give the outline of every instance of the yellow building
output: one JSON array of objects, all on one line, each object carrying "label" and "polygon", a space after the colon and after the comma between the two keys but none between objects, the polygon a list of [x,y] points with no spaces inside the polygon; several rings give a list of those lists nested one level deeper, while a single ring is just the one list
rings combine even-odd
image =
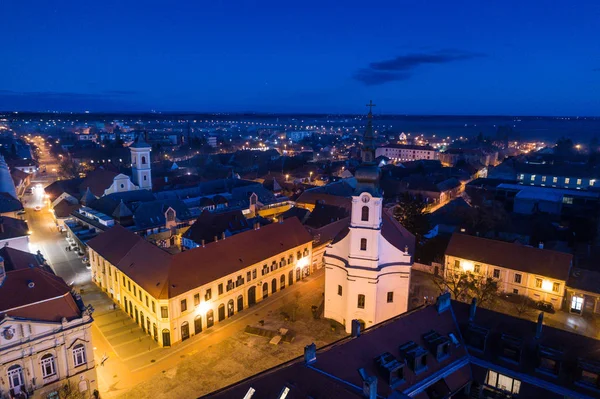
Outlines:
[{"label": "yellow building", "polygon": [[567,282],[572,264],[572,255],[560,252],[461,234],[454,233],[450,241],[445,256],[445,272],[450,273],[459,270],[496,278],[499,282],[500,290],[505,293],[528,296],[534,300],[552,303],[554,307],[558,309],[562,307]]},{"label": "yellow building", "polygon": [[245,232],[180,253],[171,255],[128,230],[118,225],[103,233],[88,242],[93,280],[100,287],[150,335],[162,346],[168,346],[186,339],[286,288],[309,274],[312,254],[312,238],[296,217]]},{"label": "yellow building", "polygon": [[5,265],[4,259],[0,258],[0,398],[59,398],[59,391],[67,384],[76,392],[80,392],[82,398],[91,398],[97,385],[93,348],[90,329],[92,321],[91,311],[84,307],[82,302],[72,294],[70,287],[60,278],[40,267]]}]

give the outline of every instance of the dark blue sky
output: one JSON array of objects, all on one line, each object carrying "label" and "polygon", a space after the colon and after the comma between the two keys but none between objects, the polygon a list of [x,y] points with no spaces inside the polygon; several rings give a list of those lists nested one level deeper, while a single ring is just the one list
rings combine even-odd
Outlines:
[{"label": "dark blue sky", "polygon": [[600,1],[559,1],[360,1],[237,1],[92,1],[0,0],[0,35],[4,49],[0,58],[0,109],[39,110],[158,110],[298,112],[365,112],[364,103],[372,98],[378,105],[377,113],[441,114],[600,115]]}]

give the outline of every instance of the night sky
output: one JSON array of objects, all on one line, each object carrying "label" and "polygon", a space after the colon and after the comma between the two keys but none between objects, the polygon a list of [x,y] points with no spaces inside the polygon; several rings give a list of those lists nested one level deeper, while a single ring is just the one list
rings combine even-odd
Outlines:
[{"label": "night sky", "polygon": [[365,112],[364,104],[371,98],[377,103],[376,113],[433,114],[600,115],[600,2],[596,0],[560,1],[352,1],[236,1],[96,1],[0,0],[0,34],[3,50],[0,57],[0,110],[180,111],[221,112]]}]

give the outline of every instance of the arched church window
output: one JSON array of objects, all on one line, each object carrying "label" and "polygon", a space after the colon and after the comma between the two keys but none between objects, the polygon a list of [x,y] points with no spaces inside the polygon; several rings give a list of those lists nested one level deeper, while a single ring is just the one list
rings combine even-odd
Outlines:
[{"label": "arched church window", "polygon": [[367,249],[367,239],[365,238],[361,238],[360,246],[360,250],[362,251],[366,251]]},{"label": "arched church window", "polygon": [[141,163],[142,165],[146,164],[146,158],[147,157],[143,156],[141,158]]},{"label": "arched church window", "polygon": [[365,305],[365,295],[361,294],[358,295],[358,300],[357,307],[361,309],[364,309]]},{"label": "arched church window", "polygon": [[368,221],[369,219],[369,210],[368,206],[363,206],[362,209],[361,221]]}]

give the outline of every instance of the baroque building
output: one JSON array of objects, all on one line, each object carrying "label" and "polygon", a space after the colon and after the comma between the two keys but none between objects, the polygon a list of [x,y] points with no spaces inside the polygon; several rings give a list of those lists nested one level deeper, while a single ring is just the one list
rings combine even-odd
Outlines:
[{"label": "baroque building", "polygon": [[336,237],[325,251],[325,317],[336,320],[345,326],[347,333],[351,332],[353,319],[358,319],[364,329],[407,311],[412,261],[410,252],[414,247],[414,236],[401,226],[387,211],[383,210],[383,199],[379,184],[380,172],[374,161],[374,140],[372,124],[372,112],[370,109],[363,141],[362,163],[355,173],[357,184],[352,200],[350,225]]}]

